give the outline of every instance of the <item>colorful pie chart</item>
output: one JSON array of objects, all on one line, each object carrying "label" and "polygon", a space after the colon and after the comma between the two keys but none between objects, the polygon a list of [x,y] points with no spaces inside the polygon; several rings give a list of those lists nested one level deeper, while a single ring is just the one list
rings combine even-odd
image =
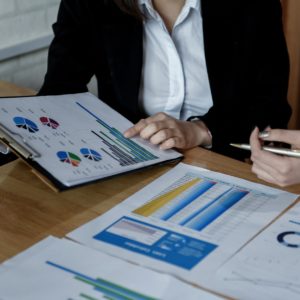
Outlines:
[{"label": "colorful pie chart", "polygon": [[50,118],[46,117],[41,117],[40,120],[41,121],[43,125],[47,126],[53,129],[57,129],[59,127],[59,123],[56,121]]},{"label": "colorful pie chart", "polygon": [[78,156],[71,152],[62,151],[58,151],[60,152],[57,152],[57,156],[61,162],[70,164],[75,167],[78,167],[81,161],[81,160]]},{"label": "colorful pie chart", "polygon": [[90,149],[86,148],[82,148],[80,151],[82,155],[86,158],[90,160],[96,161],[100,161],[102,157],[101,156],[97,151]]},{"label": "colorful pie chart", "polygon": [[39,130],[37,125],[32,121],[23,117],[14,117],[13,120],[15,124],[18,128],[22,128],[30,132],[30,133],[34,133],[38,131]]}]

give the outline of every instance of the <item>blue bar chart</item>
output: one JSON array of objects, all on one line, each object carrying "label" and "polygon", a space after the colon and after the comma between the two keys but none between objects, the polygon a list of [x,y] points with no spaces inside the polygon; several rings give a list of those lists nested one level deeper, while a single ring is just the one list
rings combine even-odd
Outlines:
[{"label": "blue bar chart", "polygon": [[228,192],[227,192],[214,200],[198,211],[191,215],[189,220],[181,224],[182,225],[195,230],[201,231],[234,205],[239,202],[242,198],[248,194],[248,191],[239,190],[235,189],[232,189]]},{"label": "blue bar chart", "polygon": [[100,139],[103,145],[100,149],[109,156],[120,164],[120,166],[127,166],[136,164],[142,162],[150,161],[159,158],[150,152],[130,139],[125,138],[121,132],[115,128],[110,126],[100,118],[88,109],[81,104],[77,102],[77,105],[83,110],[95,119],[98,124],[100,128],[99,131],[92,130],[91,133]]},{"label": "blue bar chart", "polygon": [[166,189],[168,191],[161,194],[144,205],[135,210],[134,213],[146,217],[153,217],[160,220],[172,223],[198,231],[203,230],[246,196],[249,192],[249,191],[234,187],[229,186],[206,178],[196,178],[186,181],[182,178],[172,186]]}]

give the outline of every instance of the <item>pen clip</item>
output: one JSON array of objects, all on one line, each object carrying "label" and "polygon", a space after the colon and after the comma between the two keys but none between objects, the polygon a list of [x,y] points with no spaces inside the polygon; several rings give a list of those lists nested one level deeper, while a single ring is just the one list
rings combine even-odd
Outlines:
[{"label": "pen clip", "polygon": [[20,134],[12,131],[0,122],[0,137],[3,142],[8,146],[18,153],[20,154],[27,159],[31,159],[41,157],[40,153],[37,151],[29,144],[27,142]]}]

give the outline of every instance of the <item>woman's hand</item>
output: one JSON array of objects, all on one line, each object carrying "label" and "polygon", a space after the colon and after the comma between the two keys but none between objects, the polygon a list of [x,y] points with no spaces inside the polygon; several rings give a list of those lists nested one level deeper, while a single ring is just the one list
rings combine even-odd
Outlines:
[{"label": "woman's hand", "polygon": [[158,113],[145,119],[141,119],[138,123],[124,132],[124,136],[128,138],[138,135],[144,139],[148,140],[155,145],[159,145],[160,149],[164,150],[172,148],[187,149],[201,145],[211,145],[211,137],[207,128],[202,121],[197,121],[191,122],[178,120],[164,113]]},{"label": "woman's hand", "polygon": [[251,149],[252,153],[251,158],[253,162],[252,170],[259,178],[282,187],[298,183],[300,183],[300,159],[278,155],[262,150],[261,144],[261,140],[266,141],[276,141],[291,144],[293,149],[300,149],[300,131],[292,130],[285,130],[273,129],[266,132],[266,134],[259,136],[258,128],[255,128],[251,135],[250,140]]}]

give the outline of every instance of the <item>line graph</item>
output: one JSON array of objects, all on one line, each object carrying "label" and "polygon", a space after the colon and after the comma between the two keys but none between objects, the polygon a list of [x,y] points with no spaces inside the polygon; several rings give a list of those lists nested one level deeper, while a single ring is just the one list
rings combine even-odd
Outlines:
[{"label": "line graph", "polygon": [[248,277],[238,272],[234,271],[232,273],[232,277],[226,277],[225,276],[224,281],[233,282],[244,282],[253,284],[255,286],[267,287],[277,289],[283,289],[288,290],[293,293],[299,295],[300,295],[300,284],[296,284],[292,282],[285,281],[279,280],[273,280],[262,278],[254,278]]}]

